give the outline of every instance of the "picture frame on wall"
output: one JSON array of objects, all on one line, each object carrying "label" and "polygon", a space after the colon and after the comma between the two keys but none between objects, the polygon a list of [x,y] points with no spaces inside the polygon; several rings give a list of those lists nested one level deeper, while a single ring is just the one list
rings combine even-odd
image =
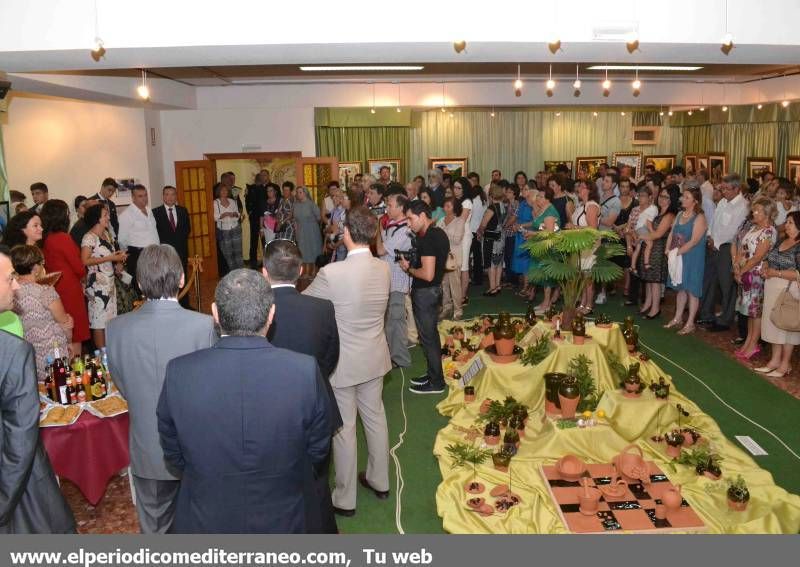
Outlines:
[{"label": "picture frame on wall", "polygon": [[468,172],[468,158],[452,158],[432,157],[428,159],[428,170],[439,169],[444,173],[449,173],[454,180],[459,177],[465,177]]},{"label": "picture frame on wall", "polygon": [[390,169],[390,179],[394,182],[401,183],[399,176],[401,162],[401,158],[382,158],[378,159],[368,159],[368,172],[376,178],[376,179],[380,177],[379,173],[381,168],[387,165]]},{"label": "picture frame on wall", "polygon": [[577,179],[581,179],[581,175],[585,175],[585,178],[590,179],[595,179],[600,165],[607,162],[607,156],[592,156],[590,157],[576,157],[575,162],[575,167],[574,171]]},{"label": "picture frame on wall", "polygon": [[557,169],[562,165],[568,169],[569,175],[572,178],[573,165],[572,161],[557,161],[546,160],[544,163],[544,167],[543,172],[549,175],[553,175],[557,173]]},{"label": "picture frame on wall", "polygon": [[698,160],[698,156],[695,154],[685,154],[683,162],[686,175],[692,175],[697,172],[699,167]]},{"label": "picture frame on wall", "polygon": [[612,165],[618,168],[629,167],[631,171],[630,179],[634,179],[638,178],[642,170],[642,156],[641,152],[614,152],[612,156]]},{"label": "picture frame on wall", "polygon": [[11,217],[10,202],[8,201],[0,201],[0,231],[4,230],[8,223],[8,221]]},{"label": "picture frame on wall", "polygon": [[786,171],[786,175],[789,180],[796,185],[800,183],[800,156],[788,156],[787,159]]},{"label": "picture frame on wall", "polygon": [[349,189],[353,179],[356,174],[362,174],[362,162],[339,162],[338,165],[340,185],[345,189]]},{"label": "picture frame on wall", "polygon": [[650,155],[645,157],[645,166],[652,164],[656,171],[663,173],[666,173],[670,171],[675,167],[676,161],[676,155]]},{"label": "picture frame on wall", "polygon": [[125,178],[123,179],[116,179],[118,186],[117,191],[112,199],[116,206],[125,206],[131,204],[131,192],[137,181],[133,178]]},{"label": "picture frame on wall", "polygon": [[723,152],[709,152],[708,157],[708,165],[709,179],[714,185],[721,181],[723,176],[727,174],[728,170],[727,165],[727,154]]},{"label": "picture frame on wall", "polygon": [[764,172],[775,172],[774,164],[775,166],[774,159],[769,157],[747,157],[747,177],[749,178],[760,179]]}]

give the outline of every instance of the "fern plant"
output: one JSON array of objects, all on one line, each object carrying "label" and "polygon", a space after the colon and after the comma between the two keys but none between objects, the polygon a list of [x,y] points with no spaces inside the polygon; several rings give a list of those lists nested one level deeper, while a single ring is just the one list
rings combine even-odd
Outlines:
[{"label": "fern plant", "polygon": [[[625,249],[619,241],[621,237],[610,231],[601,231],[591,228],[580,228],[553,232],[543,231],[536,232],[523,246],[537,262],[531,268],[528,275],[529,279],[535,283],[542,283],[549,280],[559,284],[564,300],[564,324],[568,326],[574,314],[574,307],[580,298],[586,286],[592,282],[603,284],[615,281],[623,275],[623,270],[609,259],[625,254]],[[594,261],[587,260],[592,254],[596,257]]]},{"label": "fern plant", "polygon": [[531,345],[527,347],[521,356],[520,359],[523,365],[530,365],[535,366],[544,360],[549,354],[551,350],[551,334],[548,331],[541,336]]},{"label": "fern plant", "polygon": [[577,409],[578,413],[587,410],[594,411],[598,405],[600,396],[598,394],[591,370],[592,361],[585,355],[581,354],[569,361],[567,374],[575,377],[580,394],[580,401]]},{"label": "fern plant", "polygon": [[446,446],[446,450],[453,460],[451,468],[461,467],[471,463],[473,471],[472,480],[476,475],[476,467],[486,461],[492,454],[492,450],[482,450],[468,443],[460,442]]}]

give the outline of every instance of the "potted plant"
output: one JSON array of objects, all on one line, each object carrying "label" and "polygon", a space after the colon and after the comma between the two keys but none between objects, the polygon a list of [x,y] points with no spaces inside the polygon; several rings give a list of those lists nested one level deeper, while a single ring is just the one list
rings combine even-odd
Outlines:
[{"label": "potted plant", "polygon": [[632,353],[636,351],[638,347],[638,340],[639,336],[632,316],[625,317],[622,333],[626,343],[629,352]]},{"label": "potted plant", "polygon": [[505,432],[503,437],[503,441],[504,445],[514,445],[515,447],[519,447],[520,441],[520,436],[516,428],[508,427]]},{"label": "potted plant", "polygon": [[666,452],[669,457],[677,459],[681,454],[681,450],[684,440],[684,435],[678,430],[676,429],[665,434],[664,439],[667,445],[667,449]]},{"label": "potted plant", "polygon": [[577,380],[574,376],[564,376],[560,382],[558,394],[560,410],[563,418],[568,419],[574,419],[576,410],[580,401],[580,392],[578,387]]},{"label": "potted plant", "polygon": [[650,384],[650,389],[654,394],[656,398],[664,400],[669,397],[669,391],[670,385],[666,382],[664,377],[660,375],[658,382],[654,382]]},{"label": "potted plant", "polygon": [[551,349],[550,332],[543,334],[534,341],[534,343],[526,347],[519,359],[522,364],[535,366],[544,360],[550,353]]},{"label": "potted plant", "polygon": [[474,334],[480,334],[482,331],[480,322],[476,322],[467,328]]},{"label": "potted plant", "polygon": [[556,321],[560,314],[559,310],[554,306],[556,305],[552,305],[545,311],[544,316],[545,320],[551,323],[555,327]]},{"label": "potted plant", "polygon": [[482,450],[470,444],[464,443],[456,443],[446,447],[446,450],[450,455],[453,460],[452,468],[462,467],[469,463],[472,467],[473,474],[471,480],[466,483],[464,487],[467,492],[473,494],[481,494],[485,489],[484,485],[476,480],[476,467],[484,462],[491,454],[491,450]]},{"label": "potted plant", "polygon": [[576,345],[583,345],[585,341],[586,334],[585,319],[581,313],[576,314],[571,323],[571,327],[573,338],[573,343]]},{"label": "potted plant", "polygon": [[736,479],[729,481],[727,492],[727,501],[729,509],[736,511],[743,511],[745,510],[750,499],[750,493],[745,481],[740,475],[737,475]]},{"label": "potted plant", "polygon": [[577,412],[594,411],[598,404],[601,396],[597,391],[591,370],[592,362],[588,356],[582,354],[575,357],[568,362],[567,374],[575,378],[578,389],[580,400],[576,409]]},{"label": "potted plant", "polygon": [[620,237],[612,231],[601,231],[591,228],[579,228],[574,230],[544,231],[536,232],[523,246],[537,262],[530,268],[529,277],[533,282],[555,281],[559,284],[564,301],[563,317],[562,324],[569,326],[576,312],[576,306],[586,286],[592,282],[607,284],[619,279],[623,274],[622,268],[609,259],[625,254],[625,248],[619,243]]},{"label": "potted plant", "polygon": [[463,327],[459,326],[455,326],[450,329],[450,334],[454,339],[459,341],[463,341],[465,337],[465,333]]},{"label": "potted plant", "polygon": [[[468,385],[464,387],[464,400],[466,403],[470,403],[474,402],[475,398],[475,390],[474,386]],[[455,379],[455,373],[454,376]],[[459,377],[460,379],[460,374]]]},{"label": "potted plant", "polygon": [[639,397],[644,388],[644,386],[639,375],[639,363],[634,363],[628,367],[627,374],[622,385],[625,392],[625,397]]},{"label": "potted plant", "polygon": [[486,425],[484,429],[484,440],[487,445],[496,445],[499,443],[501,430],[499,422],[493,421],[489,421]]},{"label": "potted plant", "polygon": [[535,307],[533,302],[528,302],[525,318],[526,322],[528,326],[533,327],[536,323],[537,319],[535,311]]},{"label": "potted plant", "polygon": [[492,459],[495,469],[502,472],[508,472],[508,468],[513,455],[513,454],[508,451],[504,445],[499,451],[492,454]]},{"label": "potted plant", "polygon": [[612,323],[611,319],[607,314],[603,313],[597,313],[595,317],[595,326],[601,328],[612,328]]},{"label": "potted plant", "polygon": [[515,332],[510,319],[510,314],[507,312],[501,312],[498,319],[498,322],[493,331],[494,342],[497,355],[506,356],[513,354],[515,343]]},{"label": "potted plant", "polygon": [[705,476],[712,480],[718,480],[722,475],[722,471],[720,465],[722,458],[719,454],[712,452],[708,446],[699,446],[690,450],[683,450],[680,456],[677,460],[677,463],[693,467],[698,475]]}]

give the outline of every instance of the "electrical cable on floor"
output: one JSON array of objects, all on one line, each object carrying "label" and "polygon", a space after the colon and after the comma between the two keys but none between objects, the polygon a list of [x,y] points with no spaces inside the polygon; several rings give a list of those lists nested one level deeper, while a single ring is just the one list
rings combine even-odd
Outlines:
[{"label": "electrical cable on floor", "polygon": [[396,454],[396,450],[402,446],[407,429],[407,418],[404,400],[405,394],[405,377],[403,368],[399,367],[401,375],[401,384],[400,395],[401,409],[403,417],[403,427],[398,437],[398,442],[388,451],[395,464],[396,474],[396,499],[395,520],[397,529],[399,534],[405,534],[402,524],[402,493],[404,485],[404,480],[402,474],[402,470],[399,459]]},{"label": "electrical cable on floor", "polygon": [[791,454],[800,461],[800,456],[795,452],[781,439],[773,432],[746,416],[726,402],[709,386],[701,379],[691,372],[669,358],[665,356],[640,340],[639,343],[646,348],[671,364],[701,384],[723,405],[734,413],[753,425],[767,433],[780,443]]}]

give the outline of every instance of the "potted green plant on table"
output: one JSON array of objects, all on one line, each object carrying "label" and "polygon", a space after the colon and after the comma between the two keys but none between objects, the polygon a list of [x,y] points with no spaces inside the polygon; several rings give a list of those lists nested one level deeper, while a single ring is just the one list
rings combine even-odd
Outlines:
[{"label": "potted green plant on table", "polygon": [[562,325],[570,325],[576,313],[576,306],[585,288],[592,282],[603,284],[610,283],[623,276],[622,268],[609,259],[625,254],[625,248],[619,243],[620,237],[611,231],[601,231],[591,228],[553,231],[537,231],[523,246],[536,261],[529,273],[529,277],[534,283],[552,281],[559,285],[564,301],[562,316]]},{"label": "potted green plant on table", "polygon": [[750,493],[745,481],[739,474],[736,478],[730,481],[729,480],[727,492],[727,502],[730,509],[736,511],[744,511],[746,508],[750,499]]},{"label": "potted green plant on table", "polygon": [[453,461],[451,468],[455,468],[464,466],[468,464],[472,464],[472,478],[464,486],[465,491],[472,494],[480,494],[485,490],[485,486],[481,483],[477,481],[477,474],[476,467],[486,461],[491,455],[492,451],[480,449],[471,444],[460,442],[445,447]]}]

